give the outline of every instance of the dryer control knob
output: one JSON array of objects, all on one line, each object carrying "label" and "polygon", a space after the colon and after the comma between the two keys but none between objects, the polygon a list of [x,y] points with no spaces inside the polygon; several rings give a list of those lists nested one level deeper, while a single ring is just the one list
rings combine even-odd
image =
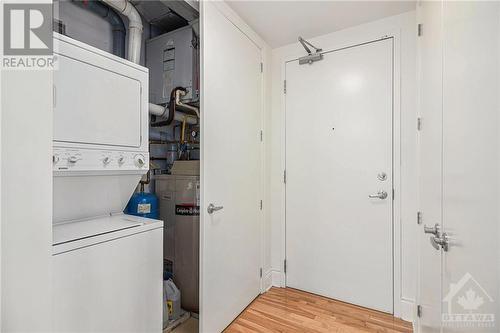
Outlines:
[{"label": "dryer control knob", "polygon": [[140,168],[144,167],[145,163],[146,165],[146,160],[144,156],[142,155],[136,155],[135,158],[135,162],[136,166]]}]

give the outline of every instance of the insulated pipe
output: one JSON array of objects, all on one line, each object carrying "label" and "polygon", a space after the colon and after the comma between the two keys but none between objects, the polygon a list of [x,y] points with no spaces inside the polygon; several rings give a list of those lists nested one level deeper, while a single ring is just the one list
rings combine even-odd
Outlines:
[{"label": "insulated pipe", "polygon": [[183,103],[180,98],[186,94],[186,91],[181,90],[177,90],[176,93],[175,101],[176,107],[177,107],[182,110],[183,109],[189,111],[194,112],[198,118],[200,118],[199,109],[190,105],[186,104]]},{"label": "insulated pipe", "polygon": [[[168,117],[169,113],[170,112],[168,107],[166,107],[159,105],[151,103],[149,103],[149,113],[156,116],[163,117]],[[187,124],[194,125],[198,123],[196,117],[194,116],[187,115],[183,113],[176,111],[175,110],[173,120],[175,120],[181,122],[185,119]]]},{"label": "insulated pipe", "polygon": [[128,55],[127,57],[130,61],[138,64],[140,60],[141,48],[141,44],[143,28],[141,17],[137,10],[135,8],[129,1],[125,0],[101,0],[128,18]]},{"label": "insulated pipe", "polygon": [[73,2],[79,6],[88,10],[100,16],[105,19],[110,23],[112,27],[113,37],[113,54],[123,58],[125,57],[125,34],[126,32],[124,23],[120,16],[112,9],[108,6],[98,1],[89,1],[73,0]]}]

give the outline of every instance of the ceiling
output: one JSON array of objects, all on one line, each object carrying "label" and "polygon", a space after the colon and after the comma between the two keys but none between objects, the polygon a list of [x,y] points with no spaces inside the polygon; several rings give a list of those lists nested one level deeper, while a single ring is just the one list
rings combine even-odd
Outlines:
[{"label": "ceiling", "polygon": [[236,12],[273,48],[296,42],[298,37],[309,38],[332,32],[415,9],[415,1],[303,1],[262,1],[235,0],[226,2]]},{"label": "ceiling", "polygon": [[174,30],[187,25],[191,21],[199,17],[197,10],[195,9],[184,1],[174,0],[160,0],[156,1],[146,0],[131,0],[131,1],[144,19],[152,25],[159,29],[162,33]]}]

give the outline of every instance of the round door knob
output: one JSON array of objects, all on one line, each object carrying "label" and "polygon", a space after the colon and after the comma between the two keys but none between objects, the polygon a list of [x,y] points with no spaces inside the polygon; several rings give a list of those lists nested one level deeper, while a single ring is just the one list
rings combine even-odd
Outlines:
[{"label": "round door knob", "polygon": [[387,180],[387,174],[384,172],[382,172],[377,175],[378,180],[383,181]]}]

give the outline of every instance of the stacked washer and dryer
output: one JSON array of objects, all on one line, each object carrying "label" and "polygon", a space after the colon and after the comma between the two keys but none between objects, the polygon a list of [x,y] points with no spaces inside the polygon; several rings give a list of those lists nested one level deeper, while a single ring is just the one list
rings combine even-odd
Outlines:
[{"label": "stacked washer and dryer", "polygon": [[54,331],[63,332],[137,332],[162,331],[162,317],[163,221],[126,215],[122,212],[142,176],[149,170],[148,136],[148,69],[141,66],[62,35],[54,34],[55,54],[58,66],[54,73],[53,216],[53,247]]}]

